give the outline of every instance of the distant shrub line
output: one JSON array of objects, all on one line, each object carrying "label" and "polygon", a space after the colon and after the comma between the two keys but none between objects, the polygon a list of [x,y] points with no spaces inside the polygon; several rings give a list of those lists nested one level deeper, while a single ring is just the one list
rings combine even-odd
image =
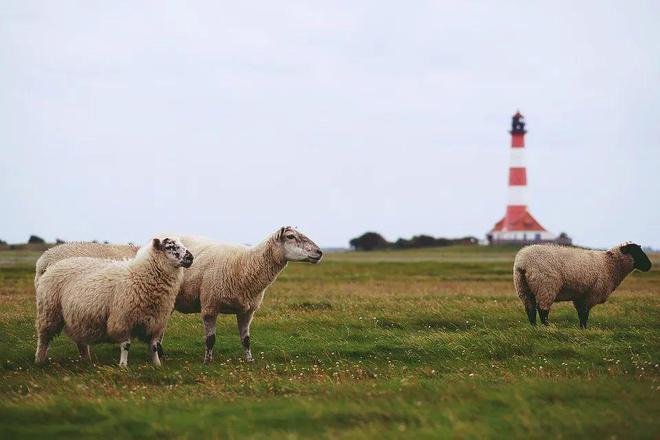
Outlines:
[{"label": "distant shrub line", "polygon": [[[55,245],[66,243],[66,241],[60,238],[56,238],[54,243],[48,242],[42,238],[35,235],[31,235],[26,243],[20,243],[10,244],[6,241],[0,238],[0,250],[19,250],[44,251]],[[92,240],[92,243],[99,243],[99,240]],[[107,241],[103,241],[104,244],[109,244],[109,241],[105,240]]]},{"label": "distant shrub line", "polygon": [[427,235],[417,235],[409,239],[400,238],[394,242],[390,242],[376,232],[367,232],[360,236],[352,239],[348,242],[353,249],[365,251],[392,249],[409,249],[431,247],[442,247],[456,245],[478,245],[478,240],[476,237],[470,236],[459,238],[451,238],[435,237]]}]

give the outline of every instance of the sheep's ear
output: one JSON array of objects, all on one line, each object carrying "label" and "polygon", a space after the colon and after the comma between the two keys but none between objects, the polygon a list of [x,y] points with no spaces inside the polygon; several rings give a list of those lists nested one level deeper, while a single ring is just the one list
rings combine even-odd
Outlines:
[{"label": "sheep's ear", "polygon": [[277,235],[276,236],[277,240],[283,240],[287,227],[281,227],[278,231]]},{"label": "sheep's ear", "polygon": [[152,242],[152,244],[153,248],[157,250],[161,250],[161,242],[158,238],[154,238]]}]

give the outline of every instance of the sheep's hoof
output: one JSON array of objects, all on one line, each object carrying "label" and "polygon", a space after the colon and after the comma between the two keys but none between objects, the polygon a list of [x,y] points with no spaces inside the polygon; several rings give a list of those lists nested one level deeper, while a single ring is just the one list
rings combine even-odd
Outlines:
[{"label": "sheep's hoof", "polygon": [[204,364],[208,364],[212,363],[213,359],[213,357],[211,356],[205,356],[204,360]]},{"label": "sheep's hoof", "polygon": [[244,350],[243,355],[244,353],[243,359],[244,357],[245,362],[253,362],[253,358],[252,353],[250,347],[250,338],[248,334],[243,340],[243,346]]}]

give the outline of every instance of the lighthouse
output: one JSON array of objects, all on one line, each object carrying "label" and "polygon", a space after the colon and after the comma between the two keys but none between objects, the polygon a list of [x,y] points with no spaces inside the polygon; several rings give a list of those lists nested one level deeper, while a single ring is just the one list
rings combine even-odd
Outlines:
[{"label": "lighthouse", "polygon": [[520,244],[557,241],[557,237],[542,226],[529,212],[527,196],[527,175],[525,161],[525,121],[523,116],[519,111],[512,118],[512,123],[510,132],[511,136],[510,161],[508,176],[508,202],[505,215],[493,228],[487,235],[488,240],[490,244]]}]

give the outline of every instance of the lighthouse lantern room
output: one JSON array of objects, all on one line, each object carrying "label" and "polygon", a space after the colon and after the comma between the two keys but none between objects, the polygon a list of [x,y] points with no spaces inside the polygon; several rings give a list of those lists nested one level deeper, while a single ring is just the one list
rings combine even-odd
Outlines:
[{"label": "lighthouse lantern room", "polygon": [[493,228],[487,235],[489,244],[520,244],[544,242],[553,242],[557,240],[556,236],[544,228],[529,212],[527,204],[527,178],[525,162],[525,143],[524,138],[526,133],[524,117],[519,111],[512,117],[511,136],[510,163],[508,182],[508,203],[505,215]]}]

